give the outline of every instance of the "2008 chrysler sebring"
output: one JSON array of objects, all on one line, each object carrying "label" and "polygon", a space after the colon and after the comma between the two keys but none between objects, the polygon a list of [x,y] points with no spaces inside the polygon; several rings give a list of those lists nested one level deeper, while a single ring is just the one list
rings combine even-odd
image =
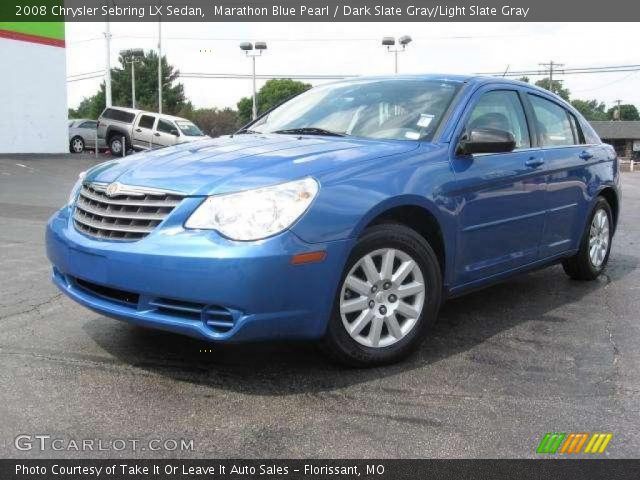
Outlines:
[{"label": "2008 chrysler sebring", "polygon": [[607,263],[620,205],[618,158],[576,110],[553,94],[526,84],[502,79],[454,76],[399,76],[384,78],[362,78],[316,87],[279,106],[231,136],[182,145],[110,161],[94,167],[78,180],[66,205],[50,219],[47,230],[47,253],[53,265],[53,281],[72,299],[106,316],[213,341],[241,341],[275,339],[316,339],[337,360],[357,366],[394,362],[416,348],[436,318],[442,300],[524,271],[559,262],[570,277],[581,280],[595,280]]}]

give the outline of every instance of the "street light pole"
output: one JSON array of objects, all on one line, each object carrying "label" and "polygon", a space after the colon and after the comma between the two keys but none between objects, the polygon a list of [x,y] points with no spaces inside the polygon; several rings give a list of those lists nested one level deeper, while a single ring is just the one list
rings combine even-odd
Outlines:
[{"label": "street light pole", "polygon": [[252,57],[252,92],[253,90],[252,99],[252,119],[256,120],[257,116],[256,91],[256,57],[254,54]]},{"label": "street light pole", "polygon": [[384,37],[382,40],[382,45],[387,47],[387,51],[394,53],[394,73],[398,75],[398,54],[405,51],[406,47],[412,40],[411,36],[406,35],[398,38],[398,43],[400,44],[401,48],[396,47],[392,49],[390,48],[396,45],[396,39],[393,37]]},{"label": "street light pole", "polygon": [[158,23],[158,113],[162,113],[162,35],[161,20]]},{"label": "street light pole", "polygon": [[110,22],[107,20],[104,34],[106,42],[106,55],[105,62],[106,60],[105,91],[105,95],[106,107],[111,107],[112,105],[111,75],[110,60],[110,43],[111,39],[110,26]]},{"label": "street light pole", "polygon": [[257,103],[256,80],[256,57],[261,56],[263,51],[267,50],[267,46],[266,42],[256,42],[253,44],[250,42],[242,42],[240,45],[240,49],[244,51],[246,56],[252,58],[252,120],[257,119]]},{"label": "street light pole", "polygon": [[131,60],[131,65],[132,85],[132,108],[135,109],[136,107],[136,103],[135,82],[135,62]]}]

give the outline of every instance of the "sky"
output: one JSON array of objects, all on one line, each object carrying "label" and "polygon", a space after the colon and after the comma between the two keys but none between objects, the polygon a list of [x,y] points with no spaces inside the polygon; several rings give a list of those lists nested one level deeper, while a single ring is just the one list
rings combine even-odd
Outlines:
[{"label": "sky", "polygon": [[[322,75],[375,75],[393,73],[394,58],[381,44],[381,37],[410,35],[414,40],[399,57],[399,73],[461,73],[496,72],[540,69],[539,64],[552,61],[565,64],[566,68],[640,64],[640,51],[636,48],[639,23],[297,23],[166,23],[162,24],[163,52],[171,64],[184,73],[218,73],[251,74],[251,62],[239,48],[240,41],[266,41],[269,49],[256,62],[257,73],[286,76],[299,74]],[[574,98],[589,99],[596,98],[611,107],[617,99],[640,106],[640,71],[557,76]],[[66,23],[67,77],[90,72],[105,71],[105,23]],[[201,79],[186,78],[179,80],[184,84],[186,96],[197,108],[218,107],[234,107],[240,98],[251,94],[251,79]],[[128,48],[156,49],[157,45],[158,23],[111,23],[111,63],[115,67],[119,51]],[[103,78],[67,82],[69,107],[76,107],[83,98],[94,94]],[[314,85],[328,80],[306,80]],[[532,81],[542,78],[531,76]]]}]

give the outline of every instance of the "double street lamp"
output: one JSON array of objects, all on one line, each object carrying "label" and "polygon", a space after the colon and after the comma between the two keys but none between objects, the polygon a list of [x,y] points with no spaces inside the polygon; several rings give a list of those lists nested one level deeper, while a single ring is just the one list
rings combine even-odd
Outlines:
[{"label": "double street lamp", "polygon": [[405,35],[399,38],[398,41],[399,46],[392,49],[396,44],[396,39],[393,37],[384,37],[382,40],[382,45],[387,47],[387,51],[394,53],[395,59],[395,66],[394,71],[397,75],[398,71],[398,54],[405,51],[406,47],[412,40],[411,36]]},{"label": "double street lamp", "polygon": [[240,49],[244,51],[247,57],[250,57],[252,60],[252,70],[253,92],[252,96],[253,100],[252,107],[252,118],[254,121],[257,117],[256,90],[256,57],[261,56],[263,52],[268,48],[266,42],[259,41],[261,42],[250,43],[252,42],[242,42],[240,45]]},{"label": "double street lamp", "polygon": [[123,58],[125,63],[129,63],[131,65],[132,93],[132,108],[136,108],[135,78],[135,64],[142,61],[144,57],[144,51],[141,49],[128,49],[120,51],[120,54]]}]

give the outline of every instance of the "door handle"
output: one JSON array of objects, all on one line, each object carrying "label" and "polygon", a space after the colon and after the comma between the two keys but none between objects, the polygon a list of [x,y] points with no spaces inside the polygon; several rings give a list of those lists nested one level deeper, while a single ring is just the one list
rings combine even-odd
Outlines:
[{"label": "door handle", "polygon": [[154,136],[159,137],[160,135],[160,134],[156,132],[155,134],[154,132]]},{"label": "door handle", "polygon": [[590,159],[593,158],[593,154],[587,151],[583,151],[579,154],[579,158],[580,158],[585,161]]},{"label": "door handle", "polygon": [[142,130],[140,128],[136,128],[135,132],[136,131],[137,132],[141,132]]},{"label": "door handle", "polygon": [[545,163],[543,159],[541,158],[537,158],[533,157],[525,161],[525,166],[532,168],[535,168],[540,166],[544,164]]}]

